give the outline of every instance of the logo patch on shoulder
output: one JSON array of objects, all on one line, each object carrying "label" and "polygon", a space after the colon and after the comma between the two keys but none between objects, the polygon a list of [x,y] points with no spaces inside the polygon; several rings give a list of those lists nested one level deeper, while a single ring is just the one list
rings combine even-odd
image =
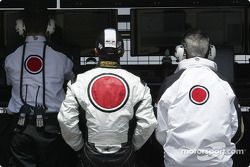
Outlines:
[{"label": "logo patch on shoulder", "polygon": [[192,87],[189,92],[189,97],[192,102],[197,105],[202,105],[206,103],[209,98],[209,92],[207,88],[203,86],[197,85],[196,85]]},{"label": "logo patch on shoulder", "polygon": [[114,112],[118,110],[123,107],[126,103],[128,99],[129,95],[129,88],[127,82],[121,77],[117,75],[113,74],[101,74],[92,79],[88,87],[88,95],[91,103],[98,109],[104,112]]},{"label": "logo patch on shoulder", "polygon": [[31,55],[26,58],[24,66],[25,66],[26,71],[32,74],[36,74],[40,73],[43,69],[44,63],[43,65],[43,60],[40,56],[36,55]]}]

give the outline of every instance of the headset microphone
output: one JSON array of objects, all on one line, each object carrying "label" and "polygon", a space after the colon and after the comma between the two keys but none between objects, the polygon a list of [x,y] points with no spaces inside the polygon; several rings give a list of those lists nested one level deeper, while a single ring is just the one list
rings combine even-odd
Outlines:
[{"label": "headset microphone", "polygon": [[[175,57],[176,57],[178,61],[182,61],[182,60],[187,58],[185,49],[183,45],[177,45],[175,49]],[[207,55],[204,57],[206,57],[210,60],[214,60],[214,59],[216,55],[216,50],[215,46],[210,44],[209,47],[209,49]]]}]

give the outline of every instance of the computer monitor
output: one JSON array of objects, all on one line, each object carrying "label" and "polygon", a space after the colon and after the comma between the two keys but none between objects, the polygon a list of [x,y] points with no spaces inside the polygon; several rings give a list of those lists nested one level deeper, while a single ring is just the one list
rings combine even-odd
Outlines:
[{"label": "computer monitor", "polygon": [[[98,9],[100,10],[90,9],[82,10],[50,10],[50,13],[55,20],[56,24],[56,28],[55,33],[47,40],[58,50],[65,53],[65,54],[73,59],[76,69],[81,65],[80,61],[81,57],[90,57],[94,56],[95,41],[102,30],[106,28],[117,28],[117,13],[118,13],[116,9]],[[24,38],[18,35],[15,29],[16,20],[22,17],[22,10],[12,11],[8,10],[4,10],[0,12],[0,25],[2,25],[0,28],[0,36],[2,37],[0,40],[0,48],[4,52],[2,56],[4,57],[15,50],[18,46],[23,44]]]},{"label": "computer monitor", "polygon": [[200,29],[208,34],[211,40],[211,43],[218,46],[232,46],[235,53],[239,53],[245,51],[244,44],[246,30],[244,25],[245,13],[245,9],[242,7],[219,8],[212,7],[214,8],[185,8],[187,9],[180,8],[170,9],[172,8],[164,9],[133,9],[131,12],[132,17],[131,26],[131,30],[132,56],[146,56],[144,55],[155,56],[164,55],[167,53],[174,54],[175,46],[181,43],[182,38],[186,31],[190,29]]},{"label": "computer monitor", "polygon": [[[95,46],[95,42],[100,32],[106,28],[117,28],[117,10],[106,10],[72,10],[56,11],[55,18],[57,24],[57,28],[61,34],[57,34],[58,40],[57,38],[57,43],[61,43],[64,45],[68,45],[79,49],[80,53],[78,54],[83,57],[93,56],[93,50]],[[56,40],[53,35],[52,39]]]},{"label": "computer monitor", "polygon": [[[23,8],[25,5],[27,1],[25,0],[0,0],[0,7],[1,9],[6,8],[4,9],[9,8]],[[44,1],[48,1],[46,2],[48,7],[51,8],[55,8],[57,3],[57,1],[55,0],[42,0]]]},{"label": "computer monitor", "polygon": [[[64,45],[67,45],[79,48],[81,56],[89,56],[88,50],[90,50],[95,47],[95,41],[100,32],[105,28],[117,28],[117,10],[110,10],[105,9],[101,10],[59,10],[51,11],[56,23],[56,31],[52,35],[50,40],[53,42]],[[15,28],[16,20],[21,17],[21,11],[1,11],[0,13],[3,19],[2,23],[4,28],[2,34],[4,36],[4,40],[2,43],[7,50],[11,50],[11,49],[16,47],[22,43],[25,40],[17,34]]]}]

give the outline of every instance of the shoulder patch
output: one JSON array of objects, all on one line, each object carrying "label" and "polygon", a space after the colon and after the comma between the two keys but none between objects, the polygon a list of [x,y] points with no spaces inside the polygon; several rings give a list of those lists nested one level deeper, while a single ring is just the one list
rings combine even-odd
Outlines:
[{"label": "shoulder patch", "polygon": [[192,87],[189,92],[189,97],[192,103],[193,103],[197,105],[202,105],[206,103],[208,101],[209,97],[209,92],[207,88],[203,86],[199,85],[196,85]]}]

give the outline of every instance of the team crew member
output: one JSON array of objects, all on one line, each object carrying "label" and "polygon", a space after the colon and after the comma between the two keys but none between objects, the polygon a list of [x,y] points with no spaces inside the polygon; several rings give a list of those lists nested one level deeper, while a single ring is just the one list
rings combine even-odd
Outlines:
[{"label": "team crew member", "polygon": [[209,44],[209,36],[198,30],[193,30],[186,34],[182,46],[177,46],[176,55],[179,59],[186,58],[179,63],[176,73],[166,79],[162,86],[161,93],[161,97],[158,103],[157,110],[157,114],[158,126],[156,132],[157,139],[164,149],[165,153],[165,167],[172,167],[232,167],[232,162],[231,157],[234,153],[235,149],[235,144],[240,138],[241,123],[240,110],[234,93],[228,83],[220,78],[216,73],[217,67],[215,63],[208,59],[213,59],[215,55],[215,50],[214,46]]},{"label": "team crew member", "polygon": [[[69,82],[66,97],[62,104],[58,117],[63,137],[68,144],[76,151],[83,149],[81,159],[85,167],[130,167],[134,166],[134,151],[142,147],[142,146],[152,134],[157,124],[151,103],[150,89],[136,76],[120,68],[119,62],[120,58],[123,54],[124,49],[123,42],[118,32],[114,29],[105,29],[97,41],[96,53],[99,57],[98,67],[78,75],[75,81]],[[79,114],[82,119],[79,120]],[[81,110],[77,110],[79,106]]]},{"label": "team crew member", "polygon": [[54,50],[54,49],[47,45],[45,36],[53,27],[47,24],[49,23],[48,14],[44,1],[35,0],[31,0],[25,9],[24,14],[24,24],[19,20],[17,27],[20,33],[25,30],[26,36],[25,43],[21,46],[17,48],[14,52],[7,56],[5,63],[5,67],[7,79],[7,83],[12,86],[12,96],[8,105],[7,112],[10,114],[18,115],[15,131],[11,144],[11,150],[13,155],[17,162],[18,167],[46,167],[55,166],[56,156],[59,151],[55,149],[53,144],[56,140],[60,131],[59,125],[57,119],[58,112],[65,95],[63,88],[64,80],[70,80],[73,76],[72,69],[73,65],[72,61],[63,54]]}]

